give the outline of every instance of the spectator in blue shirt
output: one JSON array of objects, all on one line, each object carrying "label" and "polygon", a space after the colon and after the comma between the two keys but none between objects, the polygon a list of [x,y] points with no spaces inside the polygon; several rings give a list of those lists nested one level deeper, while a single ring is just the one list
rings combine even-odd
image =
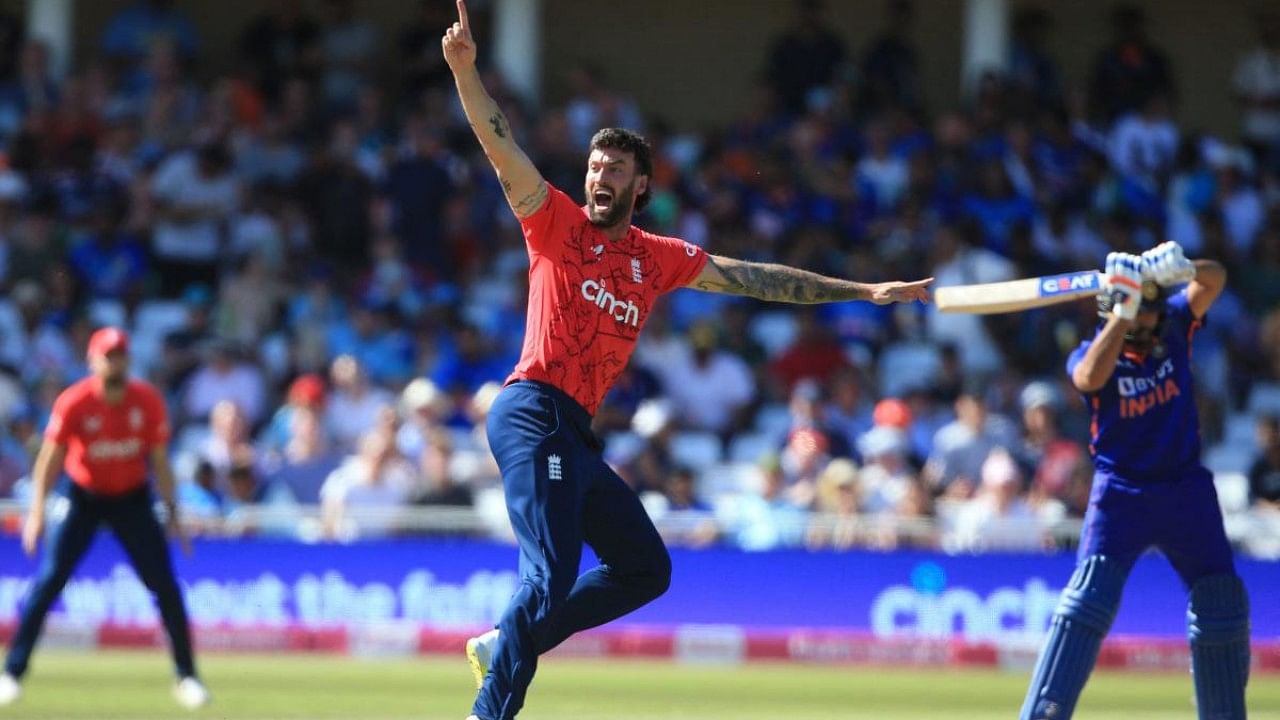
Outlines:
[{"label": "spectator in blue shirt", "polygon": [[169,40],[174,42],[185,60],[192,60],[198,48],[198,38],[194,26],[185,15],[174,7],[174,0],[146,0],[120,11],[109,21],[102,41],[105,53],[113,59],[130,61],[139,59],[145,55],[153,44],[159,40]]}]

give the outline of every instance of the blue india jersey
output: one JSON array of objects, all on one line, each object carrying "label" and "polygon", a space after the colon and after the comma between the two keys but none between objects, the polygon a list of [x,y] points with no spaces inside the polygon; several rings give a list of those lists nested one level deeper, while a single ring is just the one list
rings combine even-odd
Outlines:
[{"label": "blue india jersey", "polygon": [[[1167,481],[1191,474],[1192,469],[1200,467],[1200,437],[1191,366],[1191,340],[1202,321],[1192,316],[1185,290],[1169,298],[1160,342],[1145,355],[1123,352],[1111,377],[1101,389],[1083,396],[1092,416],[1090,449],[1098,472],[1137,484]],[[1068,358],[1067,370],[1070,375],[1092,344],[1092,339],[1083,342]]]}]

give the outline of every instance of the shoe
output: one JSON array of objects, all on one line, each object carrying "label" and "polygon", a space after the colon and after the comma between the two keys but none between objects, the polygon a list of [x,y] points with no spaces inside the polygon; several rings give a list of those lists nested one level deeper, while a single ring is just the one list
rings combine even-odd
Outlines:
[{"label": "shoe", "polygon": [[194,677],[188,676],[180,680],[174,688],[174,697],[180,705],[188,709],[196,709],[207,705],[211,699],[210,694],[201,681]]},{"label": "shoe", "polygon": [[7,672],[0,675],[0,706],[10,705],[15,703],[22,697],[22,688],[19,679]]},{"label": "shoe", "polygon": [[500,631],[494,629],[480,636],[469,639],[466,644],[466,656],[474,677],[477,689],[481,687],[490,666]]}]

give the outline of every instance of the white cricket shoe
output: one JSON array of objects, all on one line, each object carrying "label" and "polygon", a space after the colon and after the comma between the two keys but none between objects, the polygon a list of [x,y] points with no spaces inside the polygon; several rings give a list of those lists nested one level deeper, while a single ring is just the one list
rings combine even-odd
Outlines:
[{"label": "white cricket shoe", "polygon": [[196,709],[207,705],[211,699],[210,694],[203,684],[196,677],[185,677],[180,680],[174,688],[174,697],[181,706],[188,709]]},{"label": "white cricket shoe", "polygon": [[499,634],[499,630],[495,629],[476,637],[469,639],[466,644],[466,656],[474,677],[477,689],[482,686],[492,660]]},{"label": "white cricket shoe", "polygon": [[0,706],[10,705],[15,703],[22,697],[22,688],[19,680],[8,672],[0,674]]}]

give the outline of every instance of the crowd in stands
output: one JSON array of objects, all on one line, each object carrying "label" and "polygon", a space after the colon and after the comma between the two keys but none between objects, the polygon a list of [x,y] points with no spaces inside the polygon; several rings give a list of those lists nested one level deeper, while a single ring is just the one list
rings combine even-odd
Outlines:
[{"label": "crowd in stands", "polygon": [[[417,506],[474,507],[500,536],[506,523],[498,473],[486,447],[484,416],[522,346],[527,261],[520,231],[461,112],[438,46],[449,3],[423,3],[393,37],[381,33],[354,0],[270,2],[243,30],[237,66],[212,76],[200,65],[201,33],[170,1],[145,0],[112,18],[96,52],[56,79],[40,38],[23,38],[13,17],[0,23],[0,175],[0,495],[20,498],[53,396],[84,373],[84,343],[94,327],[116,323],[132,330],[134,372],[157,383],[170,402],[181,503],[192,522],[213,532],[255,507],[282,511],[255,531],[300,536],[288,508],[320,506],[314,537],[349,539],[395,532],[395,512]],[[1258,17],[1259,42],[1243,56],[1232,79],[1243,112],[1240,137],[1211,137],[1177,123],[1178,76],[1136,7],[1120,6],[1088,78],[1067,78],[1044,48],[1054,25],[1047,9],[1019,8],[1007,72],[986,74],[960,107],[935,107],[925,95],[910,2],[893,0],[885,29],[859,53],[847,46],[815,0],[802,1],[790,26],[760,58],[760,80],[744,112],[714,131],[691,133],[649,114],[608,82],[608,68],[573,67],[563,96],[535,108],[488,69],[484,79],[545,178],[572,194],[580,192],[588,137],[602,125],[642,129],[656,148],[652,203],[637,222],[726,255],[784,263],[866,281],[936,276],[938,285],[989,282],[1099,266],[1108,249],[1140,251],[1166,238],[1229,266],[1231,285],[1194,343],[1206,449],[1230,510],[1280,511],[1280,14]],[[650,319],[631,363],[595,420],[609,462],[639,493],[672,542],[757,549],[927,546],[958,550],[1049,548],[1061,542],[1053,528],[1080,517],[1089,497],[1088,413],[1062,372],[1065,355],[1098,323],[1089,301],[1005,316],[942,315],[927,307],[852,303],[794,308],[683,290],[666,299]]]}]

